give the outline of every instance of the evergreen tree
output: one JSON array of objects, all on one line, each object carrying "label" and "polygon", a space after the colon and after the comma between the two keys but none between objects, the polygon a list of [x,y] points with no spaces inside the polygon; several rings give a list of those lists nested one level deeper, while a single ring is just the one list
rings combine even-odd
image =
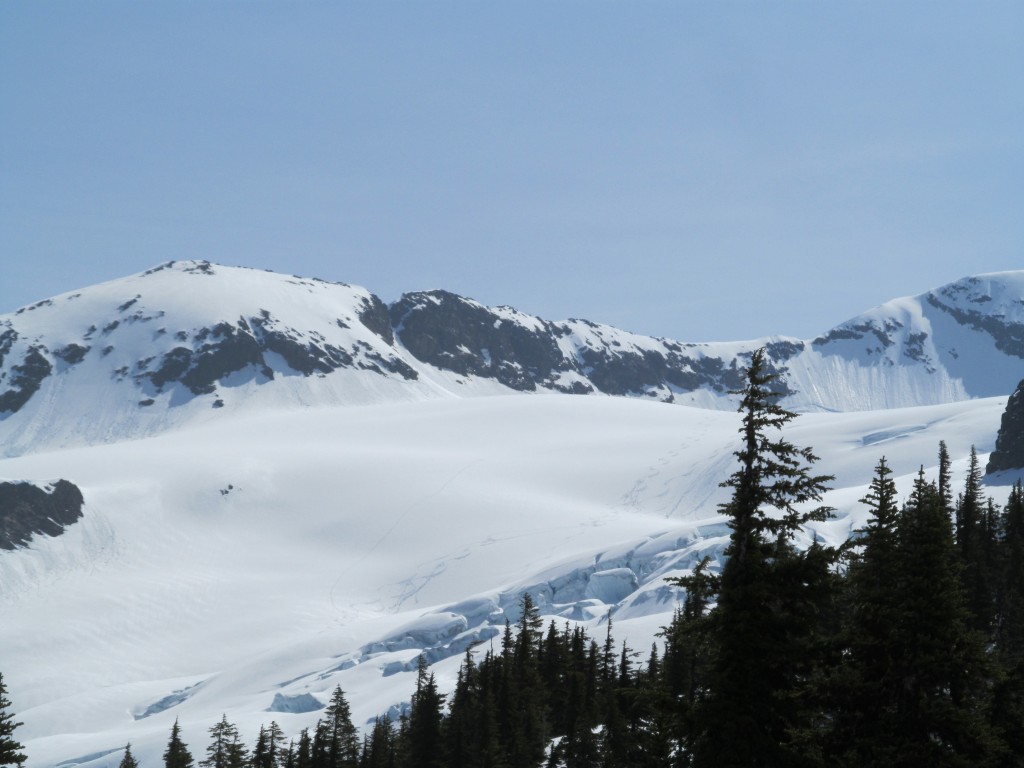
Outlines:
[{"label": "evergreen tree", "polygon": [[211,741],[207,749],[207,756],[198,764],[204,768],[238,768],[241,762],[237,753],[239,745],[239,735],[237,727],[232,724],[227,720],[226,715],[222,715],[222,721],[210,728]]},{"label": "evergreen tree", "polygon": [[[138,764],[131,751],[131,746],[129,742],[125,748],[125,752],[119,764],[119,768],[138,768]],[[1,761],[0,764],[7,765]]]},{"label": "evergreen tree", "polygon": [[445,729],[448,759],[447,768],[498,768],[504,765],[503,751],[499,740],[493,695],[486,682],[487,677],[475,663],[471,649],[467,649],[465,659],[459,673]]},{"label": "evergreen tree", "polygon": [[253,749],[251,763],[253,768],[266,768],[272,764],[270,760],[265,726],[261,725],[256,743]]},{"label": "evergreen tree", "polygon": [[356,768],[359,758],[359,743],[358,732],[352,722],[350,707],[339,684],[334,691],[330,702],[325,711],[326,734],[325,754],[326,762],[325,768]]},{"label": "evergreen tree", "polygon": [[14,730],[23,724],[15,721],[13,712],[8,711],[12,704],[7,698],[7,690],[0,673],[0,766],[21,766],[27,758],[23,751],[24,747],[14,737]]},{"label": "evergreen tree", "polygon": [[328,764],[329,745],[330,741],[329,732],[329,724],[325,721],[321,719],[317,723],[312,741],[311,754],[311,768],[327,768]]},{"label": "evergreen tree", "polygon": [[312,742],[308,728],[303,728],[299,735],[299,739],[296,750],[296,768],[311,768],[312,764]]},{"label": "evergreen tree", "polygon": [[712,558],[706,555],[688,576],[669,579],[669,583],[687,589],[683,607],[675,613],[670,624],[663,632],[666,643],[661,684],[665,697],[667,738],[674,744],[675,764],[687,765],[692,758],[696,733],[695,715],[707,689],[709,671],[713,653],[711,627],[708,611],[720,587],[720,578],[707,572]]},{"label": "evergreen tree", "polygon": [[1001,577],[999,620],[997,630],[997,642],[1001,657],[1006,665],[1012,668],[1024,662],[1024,487],[1019,479],[1013,487],[1005,508],[1004,521],[1004,534],[1002,542],[1000,560],[1003,566]]},{"label": "evergreen tree", "polygon": [[425,657],[421,655],[418,664],[417,687],[412,699],[408,727],[407,756],[406,768],[442,768],[446,765],[442,727],[443,719],[442,710],[445,697],[439,693],[434,675],[428,672]]},{"label": "evergreen tree", "polygon": [[[899,683],[892,679],[894,657],[898,650],[893,637],[893,629],[900,621],[900,599],[896,592],[900,579],[900,556],[897,533],[899,512],[895,485],[891,477],[892,472],[883,456],[878,463],[867,494],[861,501],[871,509],[871,516],[856,540],[862,551],[852,556],[847,577],[847,597],[848,613],[841,640],[843,663],[833,672],[832,693],[835,714],[826,750],[833,758],[851,766],[872,764],[878,743],[892,737]],[[942,452],[940,448],[940,489],[942,485]]]},{"label": "evergreen tree", "polygon": [[972,445],[964,491],[956,508],[956,542],[962,564],[961,575],[972,627],[986,634],[990,633],[994,612],[989,559],[992,545],[987,539],[985,501],[982,497],[981,488],[982,473],[976,450]]},{"label": "evergreen tree", "polygon": [[817,581],[829,574],[821,572],[823,548],[810,556],[797,552],[790,542],[806,522],[827,519],[831,510],[821,505],[807,511],[805,505],[819,502],[830,477],[812,475],[808,469],[817,459],[810,450],[770,436],[796,416],[777,405],[778,394],[769,388],[775,376],[767,371],[764,349],[753,353],[740,406],[742,446],[736,454],[740,466],[723,485],[732,489],[732,499],[722,507],[732,529],[715,613],[713,638],[716,654],[710,676],[711,691],[701,704],[694,765],[704,767],[797,765],[800,761],[790,746],[796,732],[805,726],[799,690],[809,662],[807,652],[814,633],[815,601],[819,598]]},{"label": "evergreen tree", "polygon": [[181,740],[178,720],[176,719],[171,731],[171,735],[166,749],[163,756],[164,764],[165,768],[190,768],[193,764],[193,758],[186,744]]},{"label": "evergreen tree", "polygon": [[945,442],[940,440],[939,444],[938,461],[938,474],[937,487],[939,495],[939,501],[942,507],[947,513],[952,514],[954,509],[954,502],[952,492],[951,459]]},{"label": "evergreen tree", "polygon": [[998,608],[995,637],[997,654],[1004,672],[993,689],[992,724],[1004,747],[1004,753],[997,764],[1001,766],[1021,766],[1024,750],[1024,487],[1019,479],[1014,485],[1006,504],[1002,521],[1002,534],[997,561],[999,569]]},{"label": "evergreen tree", "polygon": [[547,720],[541,683],[538,649],[540,645],[542,621],[537,608],[529,593],[524,593],[520,603],[521,613],[512,653],[510,702],[514,708],[511,714],[512,731],[509,735],[508,761],[511,766],[536,766],[543,760],[545,747],[547,743]]},{"label": "evergreen tree", "polygon": [[361,759],[361,768],[394,768],[397,764],[396,759],[395,742],[397,737],[393,725],[388,716],[375,718],[373,727],[366,741]]},{"label": "evergreen tree", "polygon": [[279,768],[283,763],[285,755],[285,737],[280,727],[275,721],[271,721],[265,732],[266,746],[263,762],[258,764],[256,768]]},{"label": "evergreen tree", "polygon": [[891,718],[874,749],[873,763],[896,766],[972,766],[982,764],[993,751],[993,740],[983,716],[985,676],[985,660],[980,636],[971,630],[950,520],[935,486],[927,484],[922,471],[896,525],[898,574],[894,587],[896,621],[892,629],[892,660],[888,679],[883,682],[890,702]]}]

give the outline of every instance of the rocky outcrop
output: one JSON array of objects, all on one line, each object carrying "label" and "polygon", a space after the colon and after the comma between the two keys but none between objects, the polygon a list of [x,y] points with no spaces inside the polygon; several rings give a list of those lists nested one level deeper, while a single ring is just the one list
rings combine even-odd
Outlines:
[{"label": "rocky outcrop", "polygon": [[57,536],[81,518],[84,499],[78,487],[66,480],[60,480],[45,489],[26,482],[0,482],[0,549],[11,550],[26,546],[35,534]]},{"label": "rocky outcrop", "polygon": [[498,311],[446,291],[431,291],[404,295],[389,311],[397,335],[407,350],[420,361],[458,374],[493,378],[506,386],[519,391],[533,391],[540,385],[553,385],[558,373],[571,370],[557,344],[550,324],[500,307]]},{"label": "rocky outcrop", "polygon": [[986,469],[986,474],[1016,469],[1024,469],[1024,381],[1022,381],[1008,400],[997,436],[995,448],[991,454]]},{"label": "rocky outcrop", "polygon": [[[676,393],[707,389],[721,395],[742,384],[743,355],[726,359],[715,355],[706,345],[682,344],[669,340],[644,337],[585,320],[552,323],[505,307],[491,308],[449,292],[437,290],[403,295],[390,309],[397,338],[417,360],[463,376],[491,378],[517,391],[549,390],[575,394],[595,393],[656,397],[670,402]],[[803,349],[802,343],[782,341],[767,345],[774,372],[785,374],[785,361]],[[790,392],[783,380],[779,387],[783,394]]]},{"label": "rocky outcrop", "polygon": [[38,391],[42,383],[52,372],[53,368],[50,362],[43,354],[42,349],[38,346],[31,346],[20,364],[12,366],[10,374],[7,381],[9,388],[0,393],[0,414],[16,412]]}]

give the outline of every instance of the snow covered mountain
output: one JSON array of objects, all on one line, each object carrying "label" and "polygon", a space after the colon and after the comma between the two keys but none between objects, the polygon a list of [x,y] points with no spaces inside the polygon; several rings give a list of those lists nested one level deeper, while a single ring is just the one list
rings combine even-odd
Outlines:
[{"label": "snow covered mountain", "polygon": [[[904,494],[920,466],[934,469],[938,440],[945,440],[960,477],[973,444],[986,461],[1009,395],[1021,377],[1023,272],[969,278],[917,298],[892,301],[810,342],[780,339],[695,345],[641,337],[580,321],[554,323],[437,291],[406,295],[390,307],[361,288],[197,262],[180,262],[53,299],[0,318],[0,480],[26,480],[55,492],[62,477],[81,490],[57,529],[44,527],[0,555],[0,664],[33,767],[115,767],[128,740],[142,765],[156,765],[176,718],[195,754],[203,752],[208,728],[226,714],[252,743],[260,725],[276,720],[289,737],[315,723],[336,684],[346,691],[358,724],[408,703],[417,655],[425,652],[443,688],[451,685],[464,650],[491,642],[528,590],[546,617],[597,627],[612,614],[617,638],[643,650],[669,620],[681,594],[666,579],[721,551],[727,531],[716,507],[733,466],[739,420],[724,392],[736,385],[749,351],[767,344],[791,392],[789,403],[811,411],[794,422],[786,437],[822,455],[819,470],[837,476],[827,500],[838,516],[807,533],[838,542],[864,522],[861,499],[878,457],[885,455]],[[1016,474],[990,477],[988,491],[1002,503]],[[638,397],[565,397],[561,392],[630,394]]]},{"label": "snow covered mountain", "polygon": [[244,411],[247,406],[372,403],[518,391],[626,395],[731,410],[727,392],[738,385],[751,350],[765,346],[787,392],[786,406],[799,410],[863,410],[943,403],[1011,393],[1024,373],[1024,271],[969,277],[917,297],[893,300],[810,340],[770,337],[744,342],[697,344],[645,337],[583,320],[551,322],[506,307],[492,308],[441,290],[407,294],[389,307],[364,288],[188,260],[168,263],[141,274],[59,296],[0,317],[0,435],[4,454],[154,435],[172,426],[214,418],[213,410]]}]

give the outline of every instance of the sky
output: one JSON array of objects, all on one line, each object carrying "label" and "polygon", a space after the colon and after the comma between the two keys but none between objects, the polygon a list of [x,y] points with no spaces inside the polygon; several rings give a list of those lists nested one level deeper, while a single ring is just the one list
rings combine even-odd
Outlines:
[{"label": "sky", "polygon": [[407,291],[439,288],[557,320],[579,316],[641,333],[690,341],[747,339],[776,333],[807,339],[890,298],[917,294],[968,274],[1024,268],[1024,5],[1019,2],[613,2],[609,0],[497,3],[476,2],[60,1],[0,2],[0,312],[175,259],[201,259],[362,285],[391,302]]}]

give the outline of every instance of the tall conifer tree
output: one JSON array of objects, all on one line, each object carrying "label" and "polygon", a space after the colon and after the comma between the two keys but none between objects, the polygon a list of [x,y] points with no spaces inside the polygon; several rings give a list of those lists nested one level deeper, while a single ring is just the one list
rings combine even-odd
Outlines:
[{"label": "tall conifer tree", "polygon": [[0,673],[0,766],[21,766],[27,758],[23,751],[24,747],[14,737],[14,730],[22,724],[15,721],[13,712],[7,711],[12,704],[7,698],[7,690]]},{"label": "tall conifer tree", "polygon": [[177,718],[172,728],[170,739],[163,756],[165,768],[190,768],[193,764],[193,758],[187,746],[182,740],[180,734],[180,727]]},{"label": "tall conifer tree", "polygon": [[335,688],[329,704],[325,711],[326,733],[326,768],[356,768],[359,758],[359,743],[358,732],[352,722],[350,707],[340,685]]},{"label": "tall conifer tree", "polygon": [[809,448],[799,448],[774,434],[796,416],[777,404],[779,394],[770,388],[775,376],[768,371],[764,349],[754,352],[740,402],[742,447],[735,453],[740,466],[723,485],[732,489],[732,498],[722,508],[732,529],[716,610],[713,636],[716,655],[710,677],[711,692],[701,705],[694,766],[712,768],[795,765],[799,763],[790,746],[795,732],[804,727],[798,697],[812,628],[805,623],[814,612],[806,601],[815,599],[817,586],[810,581],[821,576],[813,560],[796,551],[791,542],[806,522],[827,519],[831,509],[821,506],[805,507],[819,503],[830,477],[811,475],[810,468],[817,459]]},{"label": "tall conifer tree", "polygon": [[[119,764],[118,768],[138,768],[138,764],[134,756],[131,751],[131,746],[129,742],[125,748],[125,752]],[[0,765],[5,765],[4,763],[0,762]]]},{"label": "tall conifer tree", "polygon": [[983,715],[986,663],[980,635],[971,630],[950,519],[936,487],[925,482],[923,471],[918,475],[913,492],[898,520],[898,575],[894,586],[897,614],[896,624],[891,628],[892,664],[887,687],[892,692],[894,712],[884,741],[879,740],[873,762],[895,766],[977,766],[993,751],[993,741]]}]

